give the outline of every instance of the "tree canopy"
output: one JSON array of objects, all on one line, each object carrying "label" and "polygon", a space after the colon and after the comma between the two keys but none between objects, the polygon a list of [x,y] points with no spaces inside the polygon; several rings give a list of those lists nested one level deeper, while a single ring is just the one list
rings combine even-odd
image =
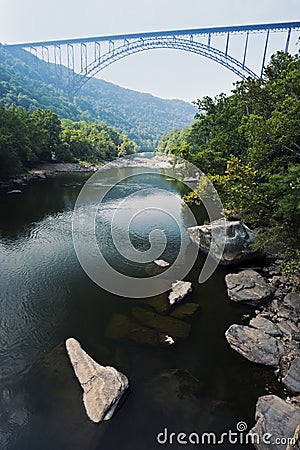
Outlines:
[{"label": "tree canopy", "polygon": [[37,109],[30,114],[24,107],[14,106],[8,108],[0,107],[0,177],[6,177],[14,175],[34,166],[37,162],[45,162],[54,160],[60,162],[88,161],[94,163],[101,161],[107,161],[119,156],[134,153],[137,146],[127,137],[106,124],[93,122],[74,122],[70,120],[60,120],[56,114],[50,110]]},{"label": "tree canopy", "polygon": [[[222,94],[214,98],[206,97],[195,102],[199,111],[193,124],[181,132],[175,131],[164,136],[158,145],[158,151],[181,155],[184,148],[186,158],[198,166],[211,180],[220,194],[227,215],[240,215],[250,226],[263,228],[263,242],[275,242],[288,252],[288,248],[299,248],[300,238],[300,119],[300,62],[299,53],[293,56],[282,51],[272,57],[261,79],[249,79],[236,83],[231,95]],[[192,193],[185,198],[187,202],[195,202],[196,194]]]}]

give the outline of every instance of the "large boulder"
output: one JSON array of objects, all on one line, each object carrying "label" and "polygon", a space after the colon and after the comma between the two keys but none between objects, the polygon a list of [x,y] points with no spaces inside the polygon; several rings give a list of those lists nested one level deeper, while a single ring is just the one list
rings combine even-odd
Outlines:
[{"label": "large boulder", "polygon": [[260,274],[255,271],[251,269],[247,269],[235,274],[234,273],[226,275],[225,280],[227,287],[228,295],[231,300],[235,302],[247,304],[254,306],[257,306],[271,298],[272,292],[271,286],[269,284]]},{"label": "large boulder", "polygon": [[78,341],[73,338],[69,338],[66,342],[66,348],[73,368],[83,390],[83,401],[88,417],[95,423],[110,419],[115,411],[120,401],[124,396],[129,386],[128,380],[126,376],[114,368],[109,366],[102,366],[94,361],[81,347]]},{"label": "large boulder", "polygon": [[288,390],[294,393],[300,393],[300,357],[297,357],[292,361],[286,374],[282,381]]},{"label": "large boulder", "polygon": [[282,336],[282,333],[278,326],[270,320],[262,315],[263,314],[258,314],[258,315],[250,320],[249,325],[254,328],[259,329],[272,336],[277,337]]},{"label": "large boulder", "polygon": [[227,341],[232,348],[250,361],[253,362],[277,368],[279,367],[282,350],[278,339],[266,333],[262,330],[253,328],[248,326],[238,325],[234,324],[229,327],[225,334]]},{"label": "large boulder", "polygon": [[[259,439],[254,439],[253,442],[256,448],[260,450],[268,450],[271,448],[275,450],[285,450],[287,447],[288,439],[290,439],[297,435],[296,431],[298,426],[300,423],[300,408],[293,404],[289,403],[274,395],[267,395],[259,398],[257,402],[255,418],[257,422],[250,432],[252,434],[258,435]],[[296,448],[290,445],[289,449]]]},{"label": "large boulder", "polygon": [[201,250],[207,253],[211,250],[211,255],[223,265],[233,265],[250,260],[260,255],[259,251],[255,251],[250,247],[255,239],[255,235],[242,221],[229,221],[224,218],[220,219],[216,220],[207,225],[197,226],[188,228],[188,232],[191,240],[202,249]]}]

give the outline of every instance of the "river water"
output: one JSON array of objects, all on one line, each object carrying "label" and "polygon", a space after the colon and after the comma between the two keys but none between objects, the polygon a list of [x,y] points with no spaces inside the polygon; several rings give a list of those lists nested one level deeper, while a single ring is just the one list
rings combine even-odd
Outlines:
[{"label": "river water", "polygon": [[[63,174],[26,186],[20,195],[0,194],[0,447],[4,450],[133,450],[166,448],[182,448],[181,444],[165,445],[157,443],[156,436],[166,428],[170,432],[198,433],[236,431],[237,422],[244,421],[249,429],[253,426],[255,406],[258,396],[278,392],[280,388],[270,370],[248,362],[230,349],[223,335],[231,323],[242,323],[242,316],[253,310],[228,302],[224,280],[226,270],[219,268],[205,284],[198,285],[199,268],[205,259],[201,254],[186,279],[193,282],[193,290],[186,301],[198,304],[199,308],[189,320],[191,332],[188,338],[176,341],[174,346],[147,345],[138,339],[130,340],[108,330],[116,315],[129,318],[137,306],[153,311],[153,304],[159,304],[167,294],[158,295],[149,303],[144,299],[130,299],[117,296],[100,288],[84,272],[75,254],[72,238],[72,212],[77,197],[89,174]],[[82,346],[95,360],[104,365],[112,365],[126,374],[130,381],[131,391],[126,401],[111,421],[97,425],[88,420],[83,407],[81,388],[75,377],[64,347],[65,340],[71,336],[79,340]],[[185,217],[181,207],[182,186],[153,169],[153,173],[134,179],[134,190],[151,186],[162,188],[158,202],[168,202],[178,223],[185,227]],[[132,186],[128,180],[107,202],[104,214],[100,215],[99,230],[105,228],[111,217],[109,212],[125,197]],[[171,221],[163,221],[163,227],[170,243],[163,256],[172,262],[178,251],[178,227]],[[139,246],[143,246],[151,229],[149,222],[160,218],[145,215],[137,219],[133,233]],[[137,276],[142,276],[141,269],[134,265],[123,269]],[[118,265],[117,254],[107,252],[110,259]],[[233,448],[252,448],[250,444],[235,444]],[[227,449],[233,447],[225,442],[219,446]],[[167,192],[174,194],[170,201]],[[207,443],[202,448],[211,448]],[[122,220],[117,225],[122,228]]]}]

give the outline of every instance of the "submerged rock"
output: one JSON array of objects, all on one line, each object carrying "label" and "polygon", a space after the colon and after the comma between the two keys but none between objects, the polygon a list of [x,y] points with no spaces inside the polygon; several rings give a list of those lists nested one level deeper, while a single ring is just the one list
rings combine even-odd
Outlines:
[{"label": "submerged rock", "polygon": [[189,318],[198,310],[199,306],[199,304],[195,303],[182,303],[180,304],[176,304],[172,309],[170,313],[170,316],[176,318],[180,320],[185,320]]},{"label": "submerged rock", "polygon": [[147,403],[151,405],[151,403],[156,404],[156,409],[159,408],[163,411],[164,416],[169,415],[179,423],[188,423],[192,424],[196,417],[200,415],[202,406],[199,401],[199,397],[203,392],[203,383],[190,372],[188,370],[178,369],[165,370],[146,383],[145,390],[147,397]]},{"label": "submerged rock", "polygon": [[142,308],[137,307],[132,309],[132,313],[136,320],[147,327],[153,328],[163,334],[170,335],[174,338],[188,338],[190,331],[190,325],[183,321],[167,316],[163,316],[158,314],[151,311],[148,311]]},{"label": "submerged rock", "polygon": [[[300,422],[300,408],[283,400],[275,395],[267,395],[259,398],[257,402],[255,418],[257,422],[250,432],[252,434],[257,434],[259,437],[259,442],[254,443],[255,447],[260,450],[268,450],[271,448],[277,450],[285,450],[287,447],[287,440],[292,438],[296,434],[296,430]],[[277,438],[279,442],[286,442],[281,444],[276,442]],[[290,449],[298,447],[291,446]],[[262,438],[267,437],[267,441]]]},{"label": "submerged rock", "polygon": [[280,347],[278,339],[269,335],[260,329],[255,329],[248,326],[238,325],[234,324],[229,327],[225,334],[227,341],[232,348],[250,361],[261,364],[277,368],[279,367],[281,354]]},{"label": "submerged rock", "polygon": [[153,345],[166,344],[166,338],[165,334],[161,333],[155,329],[146,327],[124,315],[120,314],[116,314],[112,316],[106,330],[106,335],[108,338],[117,340],[126,339],[139,344]]},{"label": "submerged rock", "polygon": [[83,402],[88,416],[92,421],[97,423],[111,418],[117,407],[120,401],[123,397],[129,386],[128,380],[126,376],[112,367],[108,366],[102,366],[94,361],[81,347],[78,341],[73,338],[69,338],[66,342],[66,348],[73,368],[83,390]]},{"label": "submerged rock", "polygon": [[242,221],[229,221],[224,218],[216,220],[207,225],[197,226],[188,228],[188,232],[191,240],[202,249],[201,250],[207,253],[211,251],[212,256],[216,259],[223,265],[232,265],[247,261],[260,256],[260,252],[254,250],[250,247],[256,238],[254,234]]},{"label": "submerged rock", "polygon": [[179,281],[175,281],[177,282],[172,283],[172,289],[170,293],[168,298],[171,305],[181,300],[192,290],[192,286],[191,282]]},{"label": "submerged rock", "polygon": [[228,295],[231,300],[235,302],[247,304],[254,306],[257,306],[266,301],[270,299],[272,294],[272,290],[270,286],[260,274],[255,271],[251,269],[247,269],[240,272],[236,274],[227,274],[225,278],[225,283],[226,281]]}]

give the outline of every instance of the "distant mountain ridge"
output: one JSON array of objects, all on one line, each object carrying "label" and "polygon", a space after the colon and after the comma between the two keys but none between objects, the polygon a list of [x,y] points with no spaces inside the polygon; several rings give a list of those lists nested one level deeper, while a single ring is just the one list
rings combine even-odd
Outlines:
[{"label": "distant mountain ridge", "polygon": [[0,103],[7,107],[13,104],[20,105],[31,111],[37,108],[50,109],[62,118],[69,118],[77,121],[81,120],[105,122],[126,134],[137,143],[140,151],[150,151],[154,150],[160,138],[167,132],[174,129],[182,129],[191,123],[196,112],[193,106],[181,100],[168,100],[159,98],[149,94],[133,91],[96,78],[91,79],[76,95],[73,100],[69,98],[67,88],[68,68],[62,67],[63,77],[65,81],[57,85],[53,64],[48,64],[39,60],[33,55],[22,49],[7,48],[3,45],[0,49]]}]

